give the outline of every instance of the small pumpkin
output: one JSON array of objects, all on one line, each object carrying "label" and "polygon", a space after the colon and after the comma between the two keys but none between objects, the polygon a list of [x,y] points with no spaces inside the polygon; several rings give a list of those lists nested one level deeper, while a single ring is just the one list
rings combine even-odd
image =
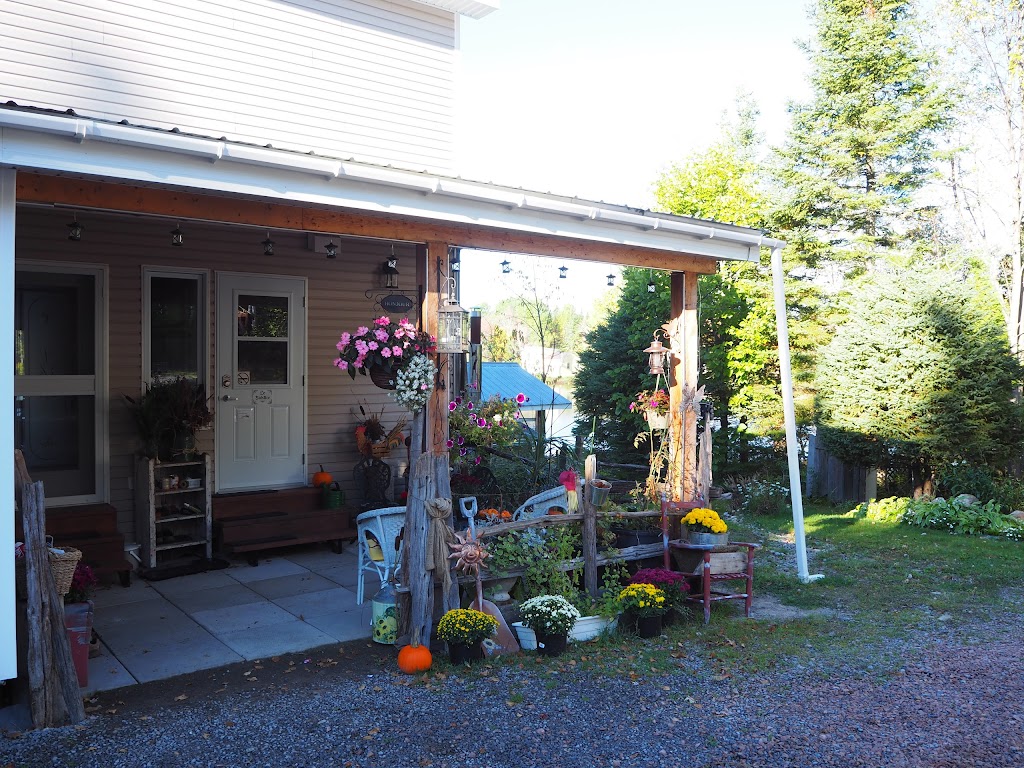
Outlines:
[{"label": "small pumpkin", "polygon": [[320,470],[314,474],[312,480],[314,487],[319,487],[323,485],[330,485],[333,481],[332,475],[324,470],[322,464],[319,464]]},{"label": "small pumpkin", "polygon": [[428,648],[418,644],[419,634],[417,630],[414,634],[412,644],[403,647],[398,653],[398,667],[404,674],[415,674],[429,670],[432,665],[432,654]]}]

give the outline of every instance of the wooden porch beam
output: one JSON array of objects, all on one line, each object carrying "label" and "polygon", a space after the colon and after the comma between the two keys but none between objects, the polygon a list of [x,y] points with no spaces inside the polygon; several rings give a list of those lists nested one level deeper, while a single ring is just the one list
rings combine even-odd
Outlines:
[{"label": "wooden porch beam", "polygon": [[447,223],[421,218],[313,207],[224,195],[201,194],[162,188],[121,184],[21,172],[17,178],[17,201],[60,205],[270,228],[425,243],[436,242],[471,248],[529,254],[672,271],[715,273],[717,261],[709,257],[538,233],[527,233],[466,223]]},{"label": "wooden porch beam", "polygon": [[697,424],[699,413],[691,409],[681,413],[679,407],[683,399],[684,390],[693,391],[698,387],[699,359],[698,294],[698,274],[674,272],[671,276],[671,317],[676,331],[671,344],[680,354],[673,359],[670,395],[671,420],[670,433],[674,455],[670,459],[675,470],[672,474],[672,490],[674,499],[686,501],[693,500],[696,489]]}]

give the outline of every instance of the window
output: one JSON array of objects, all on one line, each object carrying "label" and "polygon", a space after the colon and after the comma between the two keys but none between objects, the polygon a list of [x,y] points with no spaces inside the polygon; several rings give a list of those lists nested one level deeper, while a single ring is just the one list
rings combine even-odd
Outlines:
[{"label": "window", "polygon": [[148,383],[170,380],[180,377],[190,378],[202,383],[206,381],[207,318],[206,275],[202,272],[169,271],[146,268],[144,272],[145,314],[143,361],[143,380]]},{"label": "window", "polygon": [[99,269],[62,265],[26,265],[17,269],[15,284],[15,446],[23,451],[28,469],[34,479],[43,481],[48,499],[70,504],[106,499],[106,434],[104,362],[105,320],[103,298],[104,273]]}]

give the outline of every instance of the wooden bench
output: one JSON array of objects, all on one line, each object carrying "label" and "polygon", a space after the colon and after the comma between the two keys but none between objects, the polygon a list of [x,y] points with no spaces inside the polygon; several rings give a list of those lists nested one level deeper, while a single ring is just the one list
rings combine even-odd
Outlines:
[{"label": "wooden bench", "polygon": [[306,543],[330,542],[334,551],[340,553],[344,541],[356,539],[356,530],[353,524],[355,510],[348,506],[331,510],[321,508],[322,491],[318,488],[298,488],[212,496],[212,506],[215,546],[222,554],[245,554],[248,563],[254,566],[258,564],[259,552]]}]

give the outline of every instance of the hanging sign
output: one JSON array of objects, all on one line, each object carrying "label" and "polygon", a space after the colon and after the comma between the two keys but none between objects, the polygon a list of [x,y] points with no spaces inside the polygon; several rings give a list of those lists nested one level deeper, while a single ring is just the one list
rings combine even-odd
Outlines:
[{"label": "hanging sign", "polygon": [[409,297],[402,294],[390,294],[381,298],[379,302],[381,308],[388,312],[401,313],[407,312],[413,308],[415,302]]}]

